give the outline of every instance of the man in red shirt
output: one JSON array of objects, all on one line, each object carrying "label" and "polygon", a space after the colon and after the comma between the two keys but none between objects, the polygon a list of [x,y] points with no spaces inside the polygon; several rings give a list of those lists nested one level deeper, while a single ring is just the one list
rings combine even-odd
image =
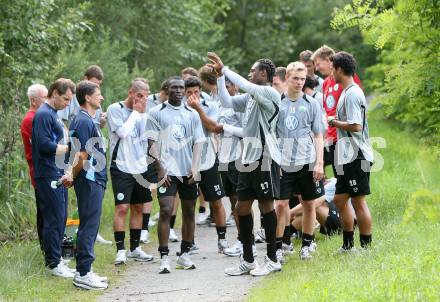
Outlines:
[{"label": "man in red shirt", "polygon": [[42,103],[46,100],[48,92],[47,88],[43,85],[39,84],[33,84],[28,88],[27,95],[30,103],[30,107],[23,119],[20,127],[25,152],[25,156],[28,163],[29,169],[29,173],[32,185],[35,190],[35,194],[37,213],[37,230],[38,236],[40,243],[40,247],[43,251],[42,230],[42,214],[40,210],[39,203],[39,199],[37,191],[35,188],[34,171],[32,160],[32,149],[31,145],[32,127],[32,123],[36,112]]},{"label": "man in red shirt", "polygon": [[[314,52],[312,56],[315,65],[315,69],[320,72],[325,79],[323,83],[323,106],[326,112],[327,116],[336,116],[336,110],[339,98],[343,90],[342,86],[336,82],[332,74],[333,70],[333,65],[329,58],[336,53],[335,51],[327,45],[323,45]],[[335,158],[334,152],[337,139],[337,135],[336,128],[328,125],[326,140],[324,144],[325,145],[324,152],[324,165],[326,166],[331,164],[335,178],[337,175],[334,162]],[[362,87],[359,77],[355,74],[353,78],[355,83]]]}]

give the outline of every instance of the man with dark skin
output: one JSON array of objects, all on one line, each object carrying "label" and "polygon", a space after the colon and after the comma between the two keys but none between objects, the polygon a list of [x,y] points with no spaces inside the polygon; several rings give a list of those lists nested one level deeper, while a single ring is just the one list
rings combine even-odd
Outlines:
[{"label": "man with dark skin", "polygon": [[158,179],[161,185],[157,190],[160,208],[160,214],[158,224],[159,251],[161,258],[161,262],[159,270],[159,274],[170,273],[170,265],[168,243],[170,228],[170,223],[175,195],[179,193],[182,206],[182,237],[180,253],[176,263],[176,269],[196,269],[190,258],[189,253],[194,238],[195,220],[195,205],[198,194],[198,190],[195,180],[199,180],[198,163],[200,156],[201,145],[205,139],[200,120],[197,113],[187,107],[182,101],[185,89],[184,82],[180,77],[174,77],[169,80],[169,97],[168,101],[150,110],[150,118],[147,123],[147,128],[150,132],[149,143],[149,153],[154,159],[158,173]]},{"label": "man with dark skin", "polygon": [[[242,161],[244,168],[239,173],[237,189],[238,201],[236,208],[239,218],[240,237],[243,243],[243,256],[238,266],[226,269],[225,274],[236,276],[250,273],[255,276],[263,276],[281,270],[281,266],[276,257],[276,243],[275,236],[277,219],[274,208],[274,199],[278,199],[279,189],[279,166],[281,155],[277,141],[275,131],[281,98],[279,94],[271,85],[276,66],[268,59],[261,59],[255,62],[252,66],[247,80],[227,68],[215,53],[208,53],[208,57],[211,62],[210,66],[217,77],[224,75],[242,90],[248,93],[232,97],[228,93],[224,84],[218,86],[220,99],[223,108],[232,108],[236,111],[243,112],[243,150]],[[253,240],[253,218],[251,214],[252,204],[256,198],[264,218],[267,247],[267,254],[262,265],[257,265],[254,259],[252,248]]]}]

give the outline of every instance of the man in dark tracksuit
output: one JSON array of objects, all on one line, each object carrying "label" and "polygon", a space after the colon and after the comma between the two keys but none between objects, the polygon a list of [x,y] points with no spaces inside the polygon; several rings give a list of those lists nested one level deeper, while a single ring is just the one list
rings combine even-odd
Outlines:
[{"label": "man in dark tracksuit", "polygon": [[64,173],[64,161],[65,155],[68,151],[67,138],[67,133],[62,122],[57,115],[57,111],[66,107],[70,102],[75,92],[75,85],[71,80],[61,78],[51,84],[48,93],[48,99],[39,109],[36,113],[33,121],[32,142],[32,156],[34,165],[36,188],[39,193],[41,210],[44,213],[43,218],[43,234],[45,258],[45,263],[51,273],[57,276],[68,278],[72,278],[75,274],[61,260],[61,245],[64,234],[67,215],[67,187],[71,185],[70,176]]},{"label": "man in dark tracksuit", "polygon": [[80,221],[77,240],[76,267],[77,271],[73,280],[75,286],[87,289],[104,289],[108,287],[106,277],[100,277],[91,271],[91,266],[95,258],[94,249],[94,244],[99,228],[103,197],[107,180],[105,149],[104,138],[100,129],[93,121],[97,110],[101,108],[101,103],[103,99],[98,85],[88,80],[83,80],[77,86],[76,96],[81,109],[71,122],[69,130],[71,141],[72,149],[75,155],[75,159],[72,169],[72,177],[74,181],[74,187],[77,199],[79,217]]}]

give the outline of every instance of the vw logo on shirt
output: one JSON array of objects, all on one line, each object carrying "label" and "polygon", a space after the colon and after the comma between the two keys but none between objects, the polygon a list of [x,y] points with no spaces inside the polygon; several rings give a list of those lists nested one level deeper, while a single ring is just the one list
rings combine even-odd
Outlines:
[{"label": "vw logo on shirt", "polygon": [[326,99],[326,102],[327,108],[332,109],[330,108],[334,108],[335,104],[336,103],[334,98],[333,95],[328,95]]},{"label": "vw logo on shirt", "polygon": [[186,132],[184,126],[179,124],[175,124],[177,125],[173,125],[172,134],[173,137],[178,141],[182,140],[185,136]]},{"label": "vw logo on shirt", "polygon": [[295,115],[291,115],[287,117],[285,121],[285,126],[290,130],[295,130],[297,128],[298,124],[298,120]]}]

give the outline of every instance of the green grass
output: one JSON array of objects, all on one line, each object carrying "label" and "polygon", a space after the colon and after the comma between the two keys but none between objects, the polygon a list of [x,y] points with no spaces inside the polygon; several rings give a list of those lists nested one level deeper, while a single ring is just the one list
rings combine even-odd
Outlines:
[{"label": "green grass", "polygon": [[[422,144],[412,133],[401,131],[396,124],[382,119],[380,111],[374,111],[369,116],[370,136],[386,138],[386,149],[376,149],[384,159],[384,166],[382,170],[371,175],[372,196],[367,197],[374,220],[373,231],[373,248],[368,251],[352,255],[336,255],[335,251],[340,247],[342,240],[339,235],[329,239],[317,235],[318,250],[312,261],[302,262],[296,253],[290,257],[282,272],[266,279],[251,291],[248,301],[440,301],[440,244],[439,240],[440,224],[438,212],[440,208],[439,188],[440,180],[440,163],[434,156],[433,148]],[[431,190],[432,195],[437,197],[430,200],[424,197],[415,200],[418,202],[409,207],[411,196],[419,196],[416,192],[425,188]],[[360,245],[356,234],[356,245]],[[296,242],[297,251],[301,243]],[[403,222],[403,215],[409,219]],[[437,211],[437,215],[431,215],[433,211]],[[420,215],[423,209],[426,215]]]},{"label": "green grass", "polygon": [[[402,222],[403,215],[411,221],[412,212],[420,210],[419,206],[423,205],[425,210],[436,211],[435,206],[420,198],[411,206],[409,201],[414,192],[423,189],[437,190],[440,183],[440,165],[430,147],[423,145],[411,133],[403,131],[396,124],[382,119],[380,111],[372,113],[369,118],[371,137],[385,137],[387,144],[387,149],[377,149],[385,160],[383,171],[372,174],[371,183],[373,193],[368,199],[374,217],[373,249],[369,252],[350,256],[333,255],[342,242],[339,236],[329,239],[318,235],[318,250],[314,259],[309,262],[300,262],[296,253],[290,258],[288,264],[283,267],[283,272],[267,278],[251,291],[248,301],[439,301],[440,283],[440,245],[439,241],[440,223],[438,216],[414,215],[414,221],[407,223]],[[75,289],[70,281],[46,275],[42,256],[36,241],[8,242],[0,250],[0,301],[93,301],[100,293]],[[113,266],[115,248],[97,244],[96,249],[97,258],[93,266],[95,271],[110,277],[111,287],[117,286],[120,273],[126,268]],[[110,187],[105,196],[100,232],[106,238],[113,239],[112,226],[114,206]],[[155,228],[153,228],[150,238],[156,240]],[[153,212],[157,212],[157,202],[154,202]]]},{"label": "green grass", "polygon": [[[71,279],[66,280],[47,274],[44,264],[44,259],[36,240],[31,241],[18,241],[10,242],[0,247],[0,301],[95,301],[100,294],[99,292],[82,290],[74,287]],[[113,263],[116,253],[115,246],[95,244],[95,248],[96,260],[93,265],[93,270],[101,275],[109,277],[111,287],[115,286],[119,280],[119,275],[127,268],[123,266],[116,267]],[[112,228],[114,208],[114,204],[111,187],[108,187],[105,196],[100,231],[104,238],[113,240],[113,232]],[[150,241],[154,242],[158,239],[155,227],[150,230]],[[152,211],[154,213],[158,211],[158,204],[155,199]],[[70,190],[70,200],[74,199],[73,190]],[[69,265],[74,269],[75,263],[73,259]],[[126,246],[128,243],[128,230],[126,236]],[[178,218],[176,224],[180,223],[180,218]]]}]

